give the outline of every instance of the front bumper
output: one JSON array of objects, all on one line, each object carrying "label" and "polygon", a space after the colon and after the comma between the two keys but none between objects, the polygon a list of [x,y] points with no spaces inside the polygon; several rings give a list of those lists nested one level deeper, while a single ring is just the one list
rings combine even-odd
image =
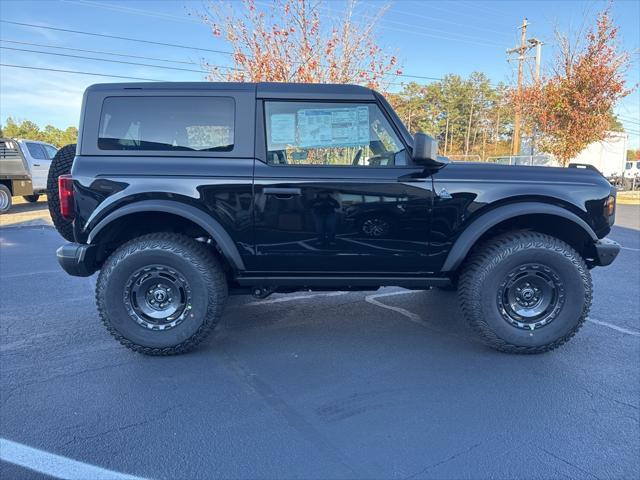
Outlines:
[{"label": "front bumper", "polygon": [[614,261],[618,254],[621,248],[620,244],[612,240],[605,238],[603,238],[594,243],[595,251],[595,255],[594,264],[598,266],[608,266]]},{"label": "front bumper", "polygon": [[83,277],[91,276],[97,269],[95,265],[95,245],[91,245],[75,243],[68,243],[58,248],[56,253],[58,262],[61,266],[69,275]]}]

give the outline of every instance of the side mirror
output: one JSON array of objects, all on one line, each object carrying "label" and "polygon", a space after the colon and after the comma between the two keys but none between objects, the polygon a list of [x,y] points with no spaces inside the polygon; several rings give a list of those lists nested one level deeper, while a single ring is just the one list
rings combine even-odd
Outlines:
[{"label": "side mirror", "polygon": [[413,152],[412,159],[416,164],[434,168],[440,168],[447,163],[443,161],[443,157],[438,157],[437,153],[438,149],[438,142],[432,137],[423,133],[419,132],[415,134],[414,139]]}]

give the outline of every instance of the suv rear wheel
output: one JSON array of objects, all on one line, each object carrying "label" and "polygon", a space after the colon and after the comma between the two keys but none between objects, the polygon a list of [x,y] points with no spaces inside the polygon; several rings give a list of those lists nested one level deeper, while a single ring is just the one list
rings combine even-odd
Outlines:
[{"label": "suv rear wheel", "polygon": [[185,236],[171,233],[157,233],[139,237],[123,245],[108,258],[101,270],[96,287],[96,297],[99,314],[108,331],[123,345],[135,351],[150,355],[172,355],[186,352],[192,349],[208,336],[221,316],[227,295],[227,284],[225,275],[215,255],[204,245]]},{"label": "suv rear wheel", "polygon": [[459,293],[462,309],[467,320],[489,346],[501,351],[512,353],[541,353],[554,349],[568,341],[579,329],[586,319],[591,305],[592,295],[591,276],[583,259],[573,248],[564,242],[548,235],[532,232],[512,232],[489,240],[471,255],[460,276]]}]

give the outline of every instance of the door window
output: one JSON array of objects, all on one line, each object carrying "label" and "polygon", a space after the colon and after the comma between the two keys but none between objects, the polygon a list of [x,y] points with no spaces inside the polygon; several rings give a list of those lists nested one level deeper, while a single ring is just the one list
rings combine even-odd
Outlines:
[{"label": "door window", "polygon": [[44,160],[48,160],[49,158],[46,153],[44,149],[40,144],[32,142],[25,142],[30,155],[33,159]]},{"label": "door window", "polygon": [[336,103],[267,101],[265,107],[268,164],[280,165],[350,166],[355,167],[387,167],[406,163],[406,149],[389,123],[376,104],[366,103]]}]

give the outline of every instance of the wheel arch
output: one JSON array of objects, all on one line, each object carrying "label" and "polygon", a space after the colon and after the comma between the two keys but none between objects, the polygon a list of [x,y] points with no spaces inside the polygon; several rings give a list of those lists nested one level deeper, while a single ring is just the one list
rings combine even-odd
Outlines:
[{"label": "wheel arch", "polygon": [[[182,227],[189,226],[194,227],[194,231],[199,231],[211,238],[231,268],[240,271],[245,269],[244,263],[236,246],[231,237],[220,223],[209,214],[193,206],[179,202],[168,200],[144,200],[126,205],[108,214],[98,222],[89,232],[87,243],[92,244],[100,244],[114,235],[126,225],[136,225],[139,218],[152,225],[159,225],[159,218],[169,225],[175,225],[177,221]],[[145,230],[161,231],[151,226]]]},{"label": "wheel arch", "polygon": [[473,248],[484,240],[502,231],[520,229],[529,229],[557,237],[574,247],[585,259],[591,254],[589,245],[599,239],[588,223],[574,213],[559,206],[540,202],[520,202],[501,206],[481,215],[470,223],[454,243],[442,267],[442,272],[452,272],[458,269]]}]

